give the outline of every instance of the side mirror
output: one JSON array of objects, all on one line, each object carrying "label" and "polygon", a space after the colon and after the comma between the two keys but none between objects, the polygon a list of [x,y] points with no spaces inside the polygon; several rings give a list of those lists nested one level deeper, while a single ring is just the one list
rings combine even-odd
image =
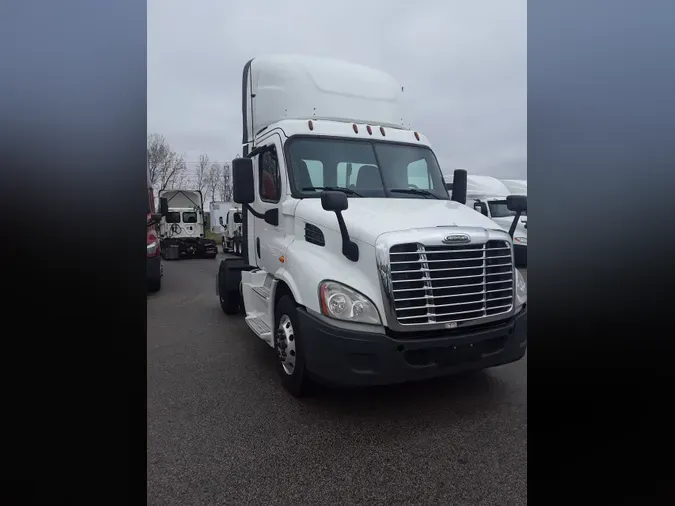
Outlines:
[{"label": "side mirror", "polygon": [[321,203],[324,210],[335,213],[340,231],[342,240],[342,252],[345,257],[353,262],[357,262],[359,258],[359,249],[357,244],[351,240],[343,217],[341,212],[348,208],[348,199],[345,193],[338,191],[322,191],[321,196]]},{"label": "side mirror", "polygon": [[506,204],[508,209],[513,212],[520,213],[527,212],[527,196],[514,195],[510,195],[506,197]]},{"label": "side mirror", "polygon": [[517,225],[522,213],[527,211],[527,196],[512,195],[506,196],[506,202],[507,208],[511,211],[515,212],[516,214],[509,230],[509,234],[513,239]]},{"label": "side mirror", "polygon": [[467,183],[468,175],[466,170],[462,169],[456,169],[453,176],[452,191],[451,200],[458,202],[462,204],[466,204],[467,192]]},{"label": "side mirror", "polygon": [[337,191],[323,191],[321,194],[321,203],[324,210],[334,212],[340,212],[346,210],[348,207],[348,199],[345,193]]},{"label": "side mirror", "polygon": [[219,223],[222,227],[224,224],[222,215],[220,218],[219,216]]},{"label": "side mirror", "polygon": [[235,215],[234,213],[233,219],[234,223],[242,223],[242,219],[241,214],[237,213]]},{"label": "side mirror", "polygon": [[251,204],[255,199],[255,194],[253,168],[253,164],[251,158],[235,158],[232,163],[233,200],[237,203],[242,204]]},{"label": "side mirror", "polygon": [[167,198],[165,197],[160,197],[159,202],[159,208],[160,213],[158,213],[162,216],[166,216],[169,213],[168,202]]}]

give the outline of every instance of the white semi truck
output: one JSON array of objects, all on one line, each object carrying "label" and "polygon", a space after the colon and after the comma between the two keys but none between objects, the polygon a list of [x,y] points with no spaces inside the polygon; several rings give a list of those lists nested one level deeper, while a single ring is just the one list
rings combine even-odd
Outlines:
[{"label": "white semi truck", "polygon": [[221,233],[221,244],[223,251],[223,253],[230,252],[238,256],[242,256],[243,250],[242,223],[242,213],[240,208],[236,207],[232,207],[227,210],[224,219],[220,217]]},{"label": "white semi truck", "polygon": [[[514,266],[512,237],[495,222],[465,206],[466,171],[457,171],[452,198],[448,195],[436,157],[425,135],[404,128],[399,107],[402,88],[390,75],[366,67],[333,60],[296,56],[271,56],[253,59],[244,66],[242,86],[243,157],[233,160],[233,200],[243,206],[243,257],[221,260],[215,288],[223,311],[230,316],[242,312],[253,333],[276,350],[278,371],[284,388],[299,397],[313,380],[341,386],[391,384],[492,367],[522,359],[527,347],[527,291],[524,279]],[[518,214],[527,209],[526,197],[509,197],[506,202]]]},{"label": "white semi truck", "polygon": [[[467,180],[467,205],[496,222],[506,231],[510,231],[511,227],[516,224],[513,236],[516,267],[527,267],[527,211],[523,212],[518,220],[514,222],[515,212],[507,208],[506,197],[513,194],[527,196],[526,182],[519,180],[500,180],[492,176],[476,175],[468,175]],[[446,188],[452,190],[452,175],[445,175]]]},{"label": "white semi truck", "polygon": [[217,248],[216,241],[205,237],[203,205],[203,200],[201,192],[197,190],[176,189],[158,192],[160,197],[166,199],[168,211],[163,217],[160,226],[160,240],[162,255],[166,260],[174,260],[189,257],[215,258],[217,254]]}]

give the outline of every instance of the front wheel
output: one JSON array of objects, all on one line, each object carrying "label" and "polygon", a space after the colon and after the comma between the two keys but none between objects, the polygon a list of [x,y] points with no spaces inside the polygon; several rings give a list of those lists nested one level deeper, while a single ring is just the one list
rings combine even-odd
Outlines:
[{"label": "front wheel", "polygon": [[303,340],[298,323],[296,302],[289,296],[285,295],[277,302],[275,313],[275,329],[274,342],[277,355],[277,364],[276,368],[285,389],[295,397],[301,397],[308,392],[309,384],[309,379],[307,378],[304,355]]},{"label": "front wheel", "polygon": [[160,291],[161,287],[161,276],[160,278],[150,279],[147,280],[147,291],[153,293]]}]

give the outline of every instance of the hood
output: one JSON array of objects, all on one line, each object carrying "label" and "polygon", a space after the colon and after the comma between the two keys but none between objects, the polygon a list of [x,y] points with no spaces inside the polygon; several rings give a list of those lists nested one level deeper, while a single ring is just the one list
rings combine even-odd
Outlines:
[{"label": "hood", "polygon": [[[450,200],[378,198],[349,198],[349,208],[342,213],[351,238],[374,246],[377,237],[386,232],[445,226],[464,226],[498,230],[502,228],[485,216],[462,204]],[[295,215],[307,222],[339,232],[338,224],[334,213],[326,211],[322,208],[320,198],[302,199],[296,207]]]}]

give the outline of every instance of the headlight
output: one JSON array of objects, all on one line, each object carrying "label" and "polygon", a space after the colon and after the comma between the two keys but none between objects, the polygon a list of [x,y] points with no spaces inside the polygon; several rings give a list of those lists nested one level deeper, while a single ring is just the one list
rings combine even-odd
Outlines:
[{"label": "headlight", "polygon": [[514,242],[524,245],[527,245],[527,237],[514,237]]},{"label": "headlight", "polygon": [[154,241],[147,244],[147,256],[154,256],[156,252],[157,251],[158,245],[157,241]]},{"label": "headlight", "polygon": [[326,281],[320,284],[319,289],[320,306],[324,315],[336,319],[358,323],[362,323],[380,325],[381,321],[378,311],[373,302],[363,295],[354,290],[334,281]]},{"label": "headlight", "polygon": [[516,308],[520,307],[527,302],[527,285],[525,280],[520,271],[516,268]]}]

